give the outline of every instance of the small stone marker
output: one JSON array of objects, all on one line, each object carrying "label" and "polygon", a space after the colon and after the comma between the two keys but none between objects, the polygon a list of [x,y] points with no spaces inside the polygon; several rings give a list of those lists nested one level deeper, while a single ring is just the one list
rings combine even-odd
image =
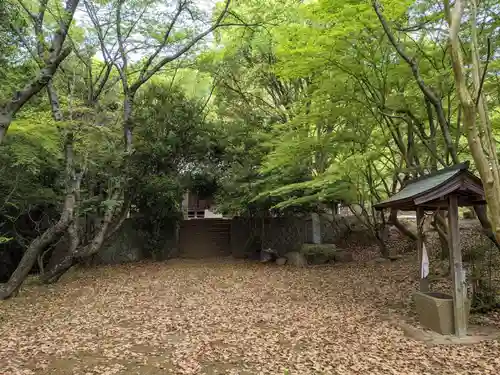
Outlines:
[{"label": "small stone marker", "polygon": [[277,259],[276,262],[277,265],[282,266],[286,264],[287,262],[287,258],[281,257]]},{"label": "small stone marker", "polygon": [[287,264],[298,267],[306,267],[307,265],[307,261],[303,254],[302,254],[298,252],[290,252],[285,255],[285,257],[287,260]]}]

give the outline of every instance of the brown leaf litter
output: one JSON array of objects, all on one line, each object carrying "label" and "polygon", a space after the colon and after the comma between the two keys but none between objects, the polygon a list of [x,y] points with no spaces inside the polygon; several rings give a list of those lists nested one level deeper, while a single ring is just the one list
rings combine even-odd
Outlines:
[{"label": "brown leaf litter", "polygon": [[[30,285],[23,289],[17,298],[0,303],[0,375],[31,374],[55,375],[168,374],[356,374],[498,374],[500,370],[500,345],[498,341],[483,342],[472,346],[428,346],[404,336],[403,331],[386,319],[387,315],[411,315],[411,293],[417,289],[415,256],[409,253],[403,260],[386,264],[358,263],[299,269],[240,262],[179,261],[168,263],[143,263],[74,271],[58,284],[50,287]],[[374,249],[356,249],[364,257]]]}]

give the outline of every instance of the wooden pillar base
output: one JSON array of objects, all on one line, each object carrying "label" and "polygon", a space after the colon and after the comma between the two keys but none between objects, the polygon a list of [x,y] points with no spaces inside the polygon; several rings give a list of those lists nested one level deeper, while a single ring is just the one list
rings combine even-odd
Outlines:
[{"label": "wooden pillar base", "polygon": [[429,291],[429,282],[428,278],[423,278],[422,270],[423,266],[423,258],[424,236],[422,231],[424,216],[424,211],[421,207],[417,207],[417,247],[419,270],[420,284],[419,291],[424,293]]},{"label": "wooden pillar base", "polygon": [[430,290],[430,286],[429,288],[430,283],[428,278],[421,278],[420,281],[420,292],[425,293],[429,292]]},{"label": "wooden pillar base", "polygon": [[453,288],[453,302],[455,330],[455,335],[459,337],[464,337],[467,333],[467,317],[465,309],[466,300],[465,273],[462,264],[462,256],[460,247],[458,209],[458,199],[456,195],[449,196],[448,209],[449,240],[450,250],[450,266],[452,274]]}]

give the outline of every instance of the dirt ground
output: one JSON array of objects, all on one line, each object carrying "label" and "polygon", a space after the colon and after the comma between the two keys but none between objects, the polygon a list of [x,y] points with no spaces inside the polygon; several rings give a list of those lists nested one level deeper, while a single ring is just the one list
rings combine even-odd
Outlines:
[{"label": "dirt ground", "polygon": [[402,330],[392,323],[388,316],[404,315],[410,308],[411,292],[417,287],[413,277],[415,261],[410,256],[400,261],[388,264],[356,264],[313,267],[302,269],[235,262],[195,262],[145,263],[74,271],[57,285],[49,287],[30,285],[23,289],[19,297],[0,303],[0,375],[30,374],[59,375],[66,374],[297,374],[498,374],[500,370],[500,342],[491,341],[469,346],[427,346],[404,336]]}]

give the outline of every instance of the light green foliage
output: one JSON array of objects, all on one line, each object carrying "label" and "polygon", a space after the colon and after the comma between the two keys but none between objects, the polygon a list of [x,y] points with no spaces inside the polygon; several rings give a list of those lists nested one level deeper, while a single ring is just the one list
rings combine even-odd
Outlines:
[{"label": "light green foliage", "polygon": [[0,201],[0,206],[5,205],[21,210],[31,204],[51,204],[56,198],[58,189],[55,178],[61,165],[60,154],[60,140],[57,128],[54,125],[49,113],[41,112],[37,113],[28,113],[13,124],[10,136],[6,142],[0,146],[0,173],[5,177],[0,180],[1,197],[7,197],[8,201],[4,202]]},{"label": "light green foliage", "polygon": [[173,67],[160,74],[155,75],[150,82],[156,85],[162,85],[166,89],[180,87],[189,98],[194,98],[201,101],[208,100],[211,90],[211,86],[212,80],[209,74],[196,69]]},{"label": "light green foliage", "polygon": [[[258,138],[265,128],[266,139],[260,140],[262,148],[258,157],[252,158],[252,173],[242,168],[231,170],[232,177],[225,177],[226,194],[219,199],[227,207],[239,196],[243,206],[258,203],[280,209],[295,207],[314,209],[315,205],[339,201],[369,205],[392,194],[400,188],[402,180],[452,163],[434,107],[429,108],[408,64],[396,54],[394,47],[388,40],[369,1],[321,1],[290,3],[278,18],[279,22],[269,24],[265,30],[241,30],[239,34],[220,32],[221,48],[212,54],[214,77],[219,78],[215,102],[221,115],[234,121],[244,121],[251,130],[244,136]],[[459,118],[454,84],[446,49],[446,35],[438,32],[428,33],[426,27],[445,27],[441,9],[431,2],[383,1],[383,12],[393,29],[418,26],[413,32],[394,30],[398,43],[418,64],[420,74],[425,83],[441,96],[449,130],[458,156],[461,160],[470,159],[461,129],[456,125]],[[268,77],[280,84],[280,95],[274,96]],[[290,88],[297,82],[305,82],[299,91]]]},{"label": "light green foliage", "polygon": [[50,113],[46,112],[25,112],[22,117],[15,121],[11,127],[8,143],[9,160],[13,168],[21,168],[23,171],[35,174],[39,173],[41,169],[50,165],[54,166],[60,155],[60,136],[58,128],[55,125]]},{"label": "light green foliage", "polygon": [[[29,213],[33,211],[44,215],[43,225],[24,235],[23,245],[45,228],[48,222],[57,219],[64,196],[66,180],[64,145],[67,133],[71,131],[75,138],[73,154],[75,172],[85,171],[81,194],[83,205],[81,213],[96,212],[101,209],[100,201],[105,200],[102,195],[118,176],[122,154],[120,147],[122,140],[120,127],[116,126],[117,118],[115,113],[109,110],[109,103],[116,103],[119,99],[110,88],[102,97],[103,108],[92,108],[87,106],[88,84],[85,65],[75,55],[63,62],[63,70],[55,75],[52,84],[58,95],[63,121],[54,121],[45,91],[32,99],[17,116],[11,127],[4,143],[0,147],[0,230],[8,237],[13,237],[14,226],[18,222],[30,222]],[[96,76],[100,70],[100,63],[94,64]],[[16,232],[16,242],[20,241]]]},{"label": "light green foliage", "polygon": [[0,236],[0,244],[3,244],[8,242],[12,240],[12,238],[4,237]]},{"label": "light green foliage", "polygon": [[51,120],[50,114],[43,112],[36,113],[32,112],[14,122],[6,142],[0,145],[0,244],[15,243],[14,239],[24,234],[22,226],[15,228],[15,224],[21,216],[44,209],[49,216],[52,212],[52,207],[57,204],[62,193],[62,182],[59,178],[61,166],[59,137],[58,132]]},{"label": "light green foliage", "polygon": [[[29,24],[21,9],[19,9],[17,1],[9,0],[0,1],[0,86],[3,90],[0,90],[0,106],[7,100],[11,99],[11,96],[16,87],[25,79],[26,75],[32,75],[34,71],[35,67],[29,56],[26,56],[27,52],[20,48],[21,42],[17,32],[24,36],[28,36],[30,32],[29,28]],[[12,31],[14,26],[18,32]]]},{"label": "light green foliage", "polygon": [[[1,0],[0,6],[0,85],[2,89],[0,93],[0,106],[12,99],[15,94],[26,86],[40,73],[40,69],[49,56],[51,44],[55,34],[61,26],[61,21],[67,17],[64,7],[64,2],[57,0],[42,1],[38,0],[27,0],[23,1],[11,0]],[[84,39],[85,30],[73,23],[69,30],[72,45],[78,46]],[[40,21],[40,9],[44,9],[39,28],[42,30],[35,31],[34,24]]]}]

